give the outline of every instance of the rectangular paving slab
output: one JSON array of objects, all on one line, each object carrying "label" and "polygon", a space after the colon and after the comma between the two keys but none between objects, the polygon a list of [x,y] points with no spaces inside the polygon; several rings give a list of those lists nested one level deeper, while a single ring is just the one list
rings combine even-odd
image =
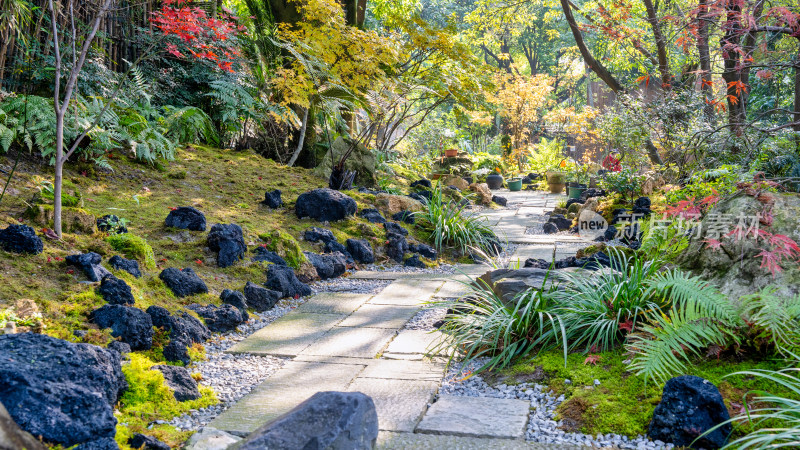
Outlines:
[{"label": "rectangular paving slab", "polygon": [[[386,349],[386,353],[399,354],[426,354],[431,350],[435,343],[439,343],[444,334],[437,331],[415,330],[404,330],[399,332]],[[444,351],[437,351],[438,354]]]},{"label": "rectangular paving slab", "polygon": [[421,306],[427,301],[431,299],[434,293],[443,283],[443,281],[437,280],[398,280],[389,285],[381,292],[367,302],[369,304],[376,304],[406,306]]},{"label": "rectangular paving slab", "polygon": [[226,353],[249,353],[261,355],[294,356],[320,338],[329,330],[347,316],[340,314],[324,314],[302,313],[293,311],[254,333],[244,340],[230,348]]},{"label": "rectangular paving slab", "polygon": [[299,306],[295,311],[301,313],[334,314],[350,314],[372,297],[372,294],[327,293],[320,293],[312,297],[305,303]]},{"label": "rectangular paving slab", "polygon": [[416,428],[416,432],[421,433],[453,435],[461,436],[515,439],[524,437],[529,414],[530,402],[526,400],[487,398],[489,397],[464,397],[448,395],[441,395],[436,403],[431,406],[423,419]]},{"label": "rectangular paving slab", "polygon": [[366,378],[358,378],[349,386],[348,391],[361,392],[370,396],[375,404],[379,422],[379,429],[390,431],[403,431],[412,432],[426,410],[428,404],[432,399],[438,387],[439,382]]},{"label": "rectangular paving slab", "polygon": [[469,285],[462,282],[456,281],[447,281],[434,295],[434,297],[439,298],[458,298],[468,294],[471,292]]},{"label": "rectangular paving slab", "polygon": [[373,358],[384,349],[386,345],[396,333],[395,329],[368,328],[334,327],[315,342],[299,353],[303,355],[334,356],[360,358]]},{"label": "rectangular paving slab", "polygon": [[419,308],[414,306],[381,305],[365,304],[342,321],[338,326],[343,327],[360,327],[377,328],[400,329],[415,315]]},{"label": "rectangular paving slab", "polygon": [[571,450],[590,449],[592,448],[570,444],[549,444],[528,442],[520,440],[465,437],[448,435],[434,435],[398,432],[380,431],[375,449],[382,450],[432,450],[436,449],[459,450],[520,450],[524,449],[537,450]]},{"label": "rectangular paving slab", "polygon": [[354,378],[366,367],[359,364],[330,364],[315,362],[304,362],[290,361],[264,382],[211,422],[208,426],[240,436],[246,435],[273,419],[287,412],[318,391],[344,391]]},{"label": "rectangular paving slab", "polygon": [[412,380],[421,381],[440,382],[444,374],[446,366],[443,360],[431,361],[433,360],[411,361],[375,359],[370,361],[359,377],[364,378],[389,379]]}]

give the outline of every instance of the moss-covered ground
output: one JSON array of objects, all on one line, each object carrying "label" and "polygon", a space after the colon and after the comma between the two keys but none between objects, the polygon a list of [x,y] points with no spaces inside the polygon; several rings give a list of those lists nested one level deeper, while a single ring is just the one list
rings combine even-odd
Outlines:
[{"label": "moss-covered ground", "polygon": [[[327,186],[326,180],[315,176],[311,170],[283,166],[249,151],[237,151],[191,146],[178,150],[175,161],[148,165],[118,154],[109,155],[113,172],[99,171],[88,165],[79,163],[66,166],[64,188],[76,207],[95,217],[112,214],[124,219],[129,233],[123,235],[66,233],[61,241],[45,240],[44,253],[33,256],[22,256],[0,251],[0,311],[12,307],[17,299],[34,299],[43,314],[44,333],[66,340],[106,345],[112,338],[107,330],[100,330],[88,321],[88,313],[105,303],[95,292],[98,283],[86,283],[85,275],[64,261],[68,255],[89,251],[100,253],[105,261],[117,254],[137,259],[144,274],[139,280],[125,272],[111,271],[130,285],[139,309],[155,304],[175,311],[191,303],[219,303],[218,296],[223,289],[242,289],[247,282],[264,283],[266,265],[246,259],[231,267],[219,269],[214,262],[216,255],[206,247],[206,232],[166,229],[163,224],[172,207],[193,206],[205,214],[209,228],[216,223],[236,223],[242,227],[249,251],[260,245],[274,248],[295,265],[303,261],[302,251],[322,252],[321,246],[299,239],[305,230],[321,223],[308,219],[299,221],[294,212],[294,203],[299,195],[309,190]],[[131,433],[145,430],[147,424],[156,418],[164,419],[216,401],[209,392],[191,405],[168,402],[157,379],[161,374],[146,370],[150,365],[164,363],[160,345],[156,345],[151,351],[136,353],[125,371],[132,388],[120,402],[118,440],[122,445]],[[53,225],[35,221],[28,210],[37,199],[48,199],[45,182],[52,181],[52,168],[36,159],[23,159],[18,168],[0,205],[0,227],[13,223],[25,223],[40,231]],[[157,276],[166,267],[192,267],[207,284],[209,294],[177,299]],[[329,226],[341,243],[350,237],[368,239],[376,250],[381,250],[386,239],[384,228],[356,217]],[[147,431],[174,445],[184,440],[186,435],[165,424]],[[274,210],[260,204],[265,192],[281,189],[284,207]],[[361,209],[374,207],[375,195],[348,191]],[[424,239],[420,231],[408,226],[412,237]],[[88,331],[84,337],[76,337],[75,330]],[[156,336],[156,344],[166,342],[166,337]],[[202,355],[202,349],[196,349],[194,355]],[[14,161],[3,161],[9,167]]]},{"label": "moss-covered ground", "polygon": [[[531,381],[548,386],[556,396],[563,394],[567,399],[558,407],[558,420],[564,420],[564,429],[593,435],[611,433],[633,437],[646,434],[654,409],[660,400],[663,384],[645,380],[628,371],[625,361],[630,356],[621,351],[602,352],[595,362],[587,361],[587,355],[580,353],[569,354],[565,365],[563,353],[556,350],[541,353],[535,357],[523,359],[507,369],[486,377],[507,384]],[[708,359],[696,361],[691,367],[691,374],[707,379],[718,387],[731,416],[737,415],[742,411],[745,395],[752,391],[767,391],[775,394],[792,395],[776,384],[761,378],[728,375],[738,371],[758,369],[777,370],[785,367],[785,361],[779,360],[755,361],[745,360],[737,361]],[[742,435],[751,429],[747,424],[735,426],[734,435]],[[601,381],[598,386],[593,385],[595,380]]]}]

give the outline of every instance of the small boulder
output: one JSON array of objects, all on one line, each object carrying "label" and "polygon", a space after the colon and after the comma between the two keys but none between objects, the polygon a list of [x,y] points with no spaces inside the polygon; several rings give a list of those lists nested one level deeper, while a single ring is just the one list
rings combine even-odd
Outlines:
[{"label": "small boulder", "polygon": [[287,266],[287,262],[280,256],[275,252],[271,251],[264,246],[260,246],[255,248],[254,253],[255,255],[252,259],[252,261],[263,262],[267,262],[278,265]]},{"label": "small boulder", "polygon": [[357,208],[356,201],[352,198],[341,192],[326,188],[320,188],[301,194],[297,199],[295,205],[295,212],[298,218],[303,218],[308,217],[323,222],[333,222],[345,219],[346,217],[354,215]]},{"label": "small boulder", "polygon": [[729,419],[729,414],[719,390],[709,381],[696,376],[685,375],[669,379],[664,387],[660,403],[655,408],[648,432],[648,437],[654,440],[660,440],[681,447],[716,449],[724,446],[732,430],[731,424],[724,425],[696,441],[701,434]]},{"label": "small boulder", "polygon": [[558,233],[559,229],[558,228],[555,224],[548,222],[543,225],[543,230],[544,234],[553,234]]},{"label": "small boulder", "polygon": [[35,255],[43,252],[43,242],[36,234],[33,228],[26,225],[12,225],[0,231],[0,248],[9,252],[21,254],[31,254]]},{"label": "small boulder", "polygon": [[186,307],[196,312],[199,316],[203,318],[209,330],[216,332],[225,332],[233,330],[246,320],[238,308],[228,304],[224,304],[218,307],[211,304],[205,306],[195,303]]},{"label": "small boulder", "polygon": [[406,236],[409,234],[408,230],[403,227],[397,223],[393,222],[387,222],[382,225],[386,231],[387,235],[390,234],[398,234],[402,236]]},{"label": "small boulder", "polygon": [[375,447],[378,434],[378,418],[374,403],[370,397],[360,392],[318,392],[290,411],[253,432],[241,443],[240,450],[260,450],[269,448],[282,449],[371,449]]},{"label": "small boulder", "polygon": [[320,255],[309,252],[303,252],[316,270],[319,277],[323,280],[332,278],[336,278],[342,275],[346,272],[347,264],[346,258],[341,252],[328,253]]},{"label": "small boulder", "polygon": [[422,256],[432,260],[436,260],[438,256],[438,252],[432,247],[425,244],[412,244],[408,247],[411,252],[420,254]]},{"label": "small boulder", "polygon": [[36,333],[0,334],[0,397],[10,416],[22,429],[52,444],[59,444],[66,447],[106,437],[113,439],[116,433],[117,420],[114,416],[114,406],[127,386],[121,367],[121,355],[115,351],[88,344],[77,344]]},{"label": "small boulder", "polygon": [[402,211],[393,215],[392,218],[393,220],[410,224],[415,224],[415,215],[408,211]]},{"label": "small boulder", "polygon": [[376,204],[378,209],[387,216],[390,216],[404,210],[413,212],[420,211],[424,208],[422,203],[407,196],[381,193],[376,196]]},{"label": "small boulder", "polygon": [[572,220],[567,219],[564,215],[558,214],[552,214],[547,222],[554,224],[558,229],[560,231],[568,230],[572,225]]},{"label": "small boulder", "polygon": [[244,321],[249,320],[249,315],[247,312],[247,302],[245,297],[243,293],[241,292],[229,289],[224,289],[220,295],[220,299],[223,303],[236,307],[240,312]]},{"label": "small boulder", "polygon": [[474,183],[469,185],[469,190],[477,194],[477,203],[485,205],[491,205],[493,195],[492,195],[491,191],[486,183]]},{"label": "small boulder", "polygon": [[200,343],[204,342],[210,338],[211,334],[208,328],[198,319],[184,311],[179,314],[170,314],[168,310],[159,306],[153,305],[147,308],[146,312],[151,318],[153,326],[164,329],[169,332],[172,339],[178,338],[190,343]]},{"label": "small boulder", "polygon": [[140,278],[142,275],[139,265],[138,261],[124,258],[118,255],[114,255],[109,261],[111,267],[116,270],[120,270],[128,272],[136,278]]},{"label": "small boulder", "polygon": [[651,202],[648,197],[640,197],[635,200],[634,207],[631,212],[636,216],[637,219],[642,217],[649,216],[652,212],[650,208]]},{"label": "small boulder", "polygon": [[400,264],[404,261],[404,257],[409,248],[408,243],[404,236],[392,233],[389,235],[386,247],[387,256]]},{"label": "small boulder", "polygon": [[244,295],[246,299],[247,306],[259,312],[267,311],[267,310],[272,309],[279,300],[281,296],[281,292],[270,290],[251,282],[247,282],[243,290]]},{"label": "small boulder", "polygon": [[100,265],[102,261],[102,259],[100,255],[91,251],[90,253],[86,253],[67,256],[66,261],[68,264],[73,265],[81,269],[90,281],[95,282],[101,281],[106,275],[110,275],[109,271]]},{"label": "small boulder", "polygon": [[275,209],[280,208],[283,204],[281,196],[282,193],[281,190],[275,189],[277,190],[270,191],[265,193],[265,200],[261,202],[261,204],[270,208]]},{"label": "small boulder", "polygon": [[122,342],[129,344],[133,350],[147,350],[152,347],[153,331],[153,326],[151,318],[146,312],[133,307],[118,305],[105,305],[90,313],[89,320],[102,328],[111,328],[112,332],[112,336],[120,338]]},{"label": "small boulder", "polygon": [[501,206],[506,207],[508,202],[507,198],[495,195],[493,195],[492,198],[492,202],[493,202]]},{"label": "small boulder", "polygon": [[121,223],[121,219],[115,215],[104,215],[96,220],[96,225],[98,230],[102,232],[118,234],[128,233],[128,229]]},{"label": "small boulder", "polygon": [[323,251],[327,254],[328,253],[341,253],[345,258],[347,264],[351,264],[355,262],[354,261],[352,255],[348,252],[346,247],[342,244],[335,240],[325,243]]},{"label": "small boulder", "polygon": [[579,199],[569,198],[566,203],[566,207],[568,210],[569,211],[570,206],[573,204],[581,204],[583,203]]},{"label": "small boulder", "polygon": [[611,241],[611,240],[615,239],[618,231],[616,227],[612,226],[608,226],[603,235],[604,240],[607,241]]},{"label": "small boulder", "polygon": [[432,198],[432,193],[429,191],[423,191],[419,192],[411,192],[408,196],[426,206]]},{"label": "small boulder", "polygon": [[577,202],[576,202],[567,206],[567,210],[568,214],[572,214],[577,215],[578,212],[583,205]]},{"label": "small boulder", "polygon": [[128,445],[134,449],[151,450],[170,450],[170,446],[154,437],[141,434],[142,433],[135,433],[128,441]]},{"label": "small boulder", "polygon": [[113,340],[108,344],[107,348],[116,351],[122,355],[130,353],[132,350],[129,344],[117,340]]},{"label": "small boulder", "polygon": [[307,241],[312,242],[320,242],[325,243],[337,240],[333,234],[330,230],[322,228],[316,227],[312,227],[304,232],[303,238]]},{"label": "small boulder", "polygon": [[439,181],[440,185],[447,186],[453,186],[461,191],[469,189],[469,183],[463,178],[459,176],[455,175],[448,174],[441,177]]},{"label": "small boulder", "polygon": [[426,266],[424,262],[420,259],[420,256],[415,254],[404,261],[404,266],[409,267],[422,268],[426,268]]},{"label": "small boulder", "polygon": [[386,220],[377,209],[368,208],[359,212],[359,216],[365,219],[371,223],[385,223]]},{"label": "small boulder", "polygon": [[580,199],[581,203],[585,203],[589,199],[595,197],[602,197],[606,195],[606,193],[604,190],[596,188],[587,188],[581,195]]},{"label": "small boulder", "polygon": [[231,266],[245,255],[247,248],[243,238],[243,233],[241,227],[235,224],[214,224],[208,234],[207,241],[210,250],[218,252],[217,261],[218,267],[222,268]]},{"label": "small boulder", "polygon": [[165,383],[169,388],[173,390],[175,399],[181,402],[189,400],[195,400],[202,397],[198,389],[197,382],[191,376],[188,370],[183,367],[167,365],[155,365],[150,369],[159,371],[164,375]]},{"label": "small boulder", "polygon": [[191,359],[188,352],[188,348],[189,344],[180,338],[172,338],[163,348],[162,352],[166,361],[175,362],[182,362],[185,366],[191,364]]},{"label": "small boulder", "polygon": [[167,268],[160,273],[159,277],[172,291],[178,297],[185,297],[197,294],[208,293],[208,288],[200,277],[190,268],[185,268],[181,270],[174,268]]},{"label": "small boulder", "polygon": [[428,189],[432,188],[432,184],[431,181],[423,178],[415,181],[410,184],[410,187],[414,188],[415,187],[427,188]]},{"label": "small boulder", "polygon": [[346,248],[348,252],[354,259],[356,261],[363,264],[370,264],[374,262],[374,253],[372,247],[368,241],[363,239],[351,239],[346,240]]},{"label": "small boulder", "polygon": [[98,289],[98,293],[110,304],[125,305],[133,305],[135,302],[131,289],[125,281],[118,278],[111,274],[104,276]]},{"label": "small boulder", "polygon": [[294,272],[290,267],[272,265],[268,267],[266,287],[276,291],[281,292],[282,298],[289,297],[302,297],[313,294],[311,288],[299,281]]},{"label": "small boulder", "polygon": [[165,220],[165,226],[180,229],[186,229],[192,231],[206,231],[206,219],[203,213],[192,207],[178,207],[170,212]]}]

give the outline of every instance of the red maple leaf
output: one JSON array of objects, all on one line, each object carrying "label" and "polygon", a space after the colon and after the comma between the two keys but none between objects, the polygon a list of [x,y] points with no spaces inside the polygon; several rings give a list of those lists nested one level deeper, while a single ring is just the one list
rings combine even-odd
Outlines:
[{"label": "red maple leaf", "polygon": [[601,359],[601,355],[591,355],[590,353],[590,355],[586,357],[583,364],[585,365],[589,364],[593,365],[597,365],[597,362]]},{"label": "red maple leaf", "polygon": [[633,321],[631,320],[627,320],[629,321],[622,322],[618,325],[620,330],[624,330],[630,333],[631,332],[633,331]]}]

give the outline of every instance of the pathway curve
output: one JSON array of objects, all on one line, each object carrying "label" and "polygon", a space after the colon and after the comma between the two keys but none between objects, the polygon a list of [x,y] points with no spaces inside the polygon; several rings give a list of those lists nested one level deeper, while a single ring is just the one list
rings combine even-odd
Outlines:
[{"label": "pathway curve", "polygon": [[[351,278],[391,280],[390,284],[378,294],[323,293],[311,297],[307,302],[229,349],[228,353],[278,356],[292,358],[282,368],[210,423],[211,427],[244,437],[267,422],[283,414],[318,391],[359,391],[371,396],[376,405],[380,427],[379,448],[427,448],[468,449],[521,448],[548,449],[577,448],[573,446],[531,443],[524,440],[531,402],[514,399],[459,397],[441,394],[434,404],[445,373],[446,355],[425,358],[430,343],[439,337],[438,332],[404,328],[406,324],[430,299],[458,297],[466,291],[463,282],[486,272],[486,267],[479,265],[458,265],[456,275],[448,274],[359,271]],[[510,203],[507,209],[482,211],[500,236],[516,247],[511,264],[532,257],[548,259],[577,245],[579,240],[570,236],[539,236],[526,234],[526,228],[547,208],[551,209],[564,197],[535,192],[505,193]]]}]

